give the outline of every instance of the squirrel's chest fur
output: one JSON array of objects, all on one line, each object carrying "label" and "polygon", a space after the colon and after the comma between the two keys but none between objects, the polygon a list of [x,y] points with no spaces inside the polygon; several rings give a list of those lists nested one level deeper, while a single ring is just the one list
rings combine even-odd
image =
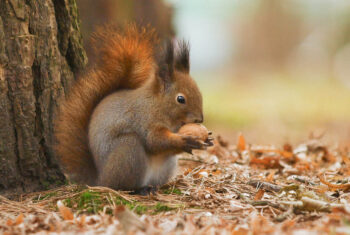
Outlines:
[{"label": "squirrel's chest fur", "polygon": [[172,156],[166,156],[168,157],[162,156],[152,156],[149,158],[148,165],[145,172],[142,184],[142,186],[154,185],[158,185],[162,184],[168,180],[170,174],[172,176],[175,169],[177,159],[175,155]]},{"label": "squirrel's chest fur", "polygon": [[[95,109],[90,121],[88,133],[90,150],[94,158],[97,168],[100,172],[108,162],[111,153],[115,152],[117,148],[121,149],[125,147],[137,149],[129,155],[117,156],[123,158],[130,158],[130,162],[133,162],[133,155],[138,158],[132,164],[140,166],[138,186],[157,185],[165,183],[172,174],[176,166],[176,159],[175,154],[171,152],[157,153],[158,154],[151,153],[146,150],[144,141],[148,131],[146,123],[150,123],[155,122],[154,118],[154,114],[149,111],[151,108],[135,101],[141,99],[135,99],[133,91],[124,90],[126,91],[119,91],[110,95],[102,100]],[[136,138],[137,146],[131,146],[136,143],[125,142],[131,138]],[[116,166],[115,170],[124,171],[128,169],[120,169]],[[138,110],[136,113],[132,110]]]},{"label": "squirrel's chest fur", "polygon": [[[90,149],[95,159],[97,164],[105,159],[109,153],[113,150],[115,141],[121,136],[130,134],[141,135],[146,131],[141,123],[148,119],[147,112],[142,112],[143,107],[135,102],[132,91],[124,90],[126,91],[119,91],[104,98],[97,106],[94,111],[90,121],[88,135]],[[146,115],[139,117],[140,113],[145,113]],[[139,110],[136,112],[132,110]]]}]

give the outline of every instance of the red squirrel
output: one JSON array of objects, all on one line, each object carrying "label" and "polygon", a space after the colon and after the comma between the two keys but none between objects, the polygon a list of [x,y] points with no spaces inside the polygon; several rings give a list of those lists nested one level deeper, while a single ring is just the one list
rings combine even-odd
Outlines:
[{"label": "red squirrel", "polygon": [[154,30],[147,28],[141,28],[131,25],[123,30],[116,30],[112,27],[103,27],[94,34],[93,41],[97,45],[98,58],[95,66],[76,81],[59,107],[55,124],[56,148],[62,167],[72,180],[82,183],[105,186],[115,189],[130,190],[141,190],[159,186],[166,183],[172,175],[176,166],[176,154],[183,152],[190,152],[194,149],[205,149],[210,143],[201,141],[192,136],[185,136],[177,133],[180,127],[188,123],[203,123],[202,98],[201,92],[189,74],[189,47],[187,43],[181,41],[176,48],[170,40],[162,48]]}]

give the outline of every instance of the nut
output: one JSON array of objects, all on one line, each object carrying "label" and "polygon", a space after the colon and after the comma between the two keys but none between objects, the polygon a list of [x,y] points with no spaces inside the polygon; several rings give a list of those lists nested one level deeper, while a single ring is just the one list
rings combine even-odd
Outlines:
[{"label": "nut", "polygon": [[179,129],[178,133],[182,135],[198,137],[200,140],[205,141],[208,139],[208,132],[207,128],[204,125],[191,123],[190,124],[186,124]]}]

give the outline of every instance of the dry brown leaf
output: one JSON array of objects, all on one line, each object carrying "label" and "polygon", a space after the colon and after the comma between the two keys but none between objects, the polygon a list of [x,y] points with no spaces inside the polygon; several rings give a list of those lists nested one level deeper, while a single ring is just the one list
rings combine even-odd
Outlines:
[{"label": "dry brown leaf", "polygon": [[217,138],[216,138],[220,146],[226,148],[229,146],[229,143],[225,140],[219,135],[218,134]]},{"label": "dry brown leaf", "polygon": [[209,175],[208,171],[204,169],[202,169],[197,172],[198,173],[193,174],[193,177],[196,178],[208,177]]},{"label": "dry brown leaf", "polygon": [[78,226],[82,228],[85,224],[86,222],[86,216],[84,213],[80,218],[80,220],[77,220],[77,222]]},{"label": "dry brown leaf", "polygon": [[292,158],[294,156],[292,152],[284,151],[279,151],[280,154],[285,158]]},{"label": "dry brown leaf", "polygon": [[184,171],[183,175],[184,173],[185,177],[187,175],[190,173],[192,173],[190,172],[194,169],[188,168]]},{"label": "dry brown leaf", "polygon": [[335,163],[337,160],[335,156],[327,151],[326,151],[324,156],[324,160],[330,163]]},{"label": "dry brown leaf", "polygon": [[268,148],[264,149],[260,149],[254,150],[254,152],[262,154],[267,153],[275,153],[282,156],[282,157],[287,158],[292,158],[294,156],[292,152],[281,150],[275,149],[271,149]]},{"label": "dry brown leaf", "polygon": [[293,152],[293,148],[291,144],[287,143],[286,142],[283,146],[283,150],[289,152]]},{"label": "dry brown leaf", "polygon": [[266,217],[260,215],[256,215],[252,217],[251,221],[251,225],[252,231],[254,235],[257,234],[272,234],[274,230],[274,228],[269,222]]},{"label": "dry brown leaf", "polygon": [[264,195],[265,191],[263,189],[259,189],[254,198],[255,201],[257,201],[261,200]]},{"label": "dry brown leaf", "polygon": [[270,170],[269,174],[266,178],[267,183],[268,182],[272,182],[274,178],[276,171],[277,170]]},{"label": "dry brown leaf", "polygon": [[282,225],[282,231],[286,232],[287,231],[291,229],[292,229],[296,222],[294,219],[289,219],[285,221],[284,221]]},{"label": "dry brown leaf", "polygon": [[235,230],[232,231],[232,235],[245,235],[249,234],[249,230],[245,228],[240,227],[239,229]]},{"label": "dry brown leaf", "polygon": [[348,166],[350,166],[350,161],[349,157],[345,156],[347,155],[342,154],[342,159],[344,163]]},{"label": "dry brown leaf", "polygon": [[315,167],[317,167],[317,164],[315,163],[302,160],[300,160],[295,164],[295,168],[300,172],[303,172],[308,171]]},{"label": "dry brown leaf", "polygon": [[214,145],[208,148],[208,152],[216,156],[221,159],[223,159],[231,156],[228,150],[220,144],[219,140],[215,139],[213,142]]},{"label": "dry brown leaf", "polygon": [[61,215],[62,216],[64,220],[72,220],[74,219],[74,215],[73,214],[69,208],[65,206],[64,205],[61,201],[57,201],[57,206]]},{"label": "dry brown leaf", "polygon": [[266,169],[273,168],[281,168],[281,166],[279,163],[280,156],[264,156],[260,158],[257,158],[253,156],[250,161],[250,165],[255,165],[266,168]]},{"label": "dry brown leaf", "polygon": [[[77,196],[86,191],[71,185],[49,191],[26,195],[19,201],[12,201],[0,196],[0,234],[20,234],[24,232],[41,233],[53,233],[126,234],[175,234],[292,234],[300,232],[307,234],[315,234],[347,231],[346,219],[350,217],[348,205],[350,198],[349,192],[329,192],[346,188],[348,184],[342,185],[334,182],[344,182],[347,178],[346,172],[349,167],[349,150],[340,151],[339,148],[332,148],[331,153],[337,164],[332,164],[324,154],[326,147],[318,144],[311,148],[305,144],[294,149],[296,154],[292,156],[293,149],[289,145],[277,150],[271,146],[245,145],[247,151],[241,153],[237,146],[226,146],[217,139],[214,148],[207,151],[198,151],[192,159],[200,159],[195,166],[180,165],[179,174],[155,195],[149,197],[134,195],[121,191],[107,191],[101,187],[89,187],[88,190],[101,192],[102,206],[107,209],[114,205],[113,196],[117,195],[130,201],[149,208],[140,218],[123,206],[115,209],[115,217],[103,212],[92,215],[69,215],[74,220],[65,220],[60,210],[58,217],[52,206],[52,202]],[[218,157],[226,152],[228,157],[221,157],[219,164],[210,163],[213,154]],[[318,185],[316,179],[319,172],[329,172],[334,174],[320,177],[322,184]],[[40,197],[40,202],[37,202],[38,195],[45,195],[49,193],[54,197]],[[295,198],[300,191],[304,194],[300,199]],[[168,194],[169,189],[173,189],[174,193]],[[265,168],[279,168],[266,171]],[[163,204],[175,210],[168,210]],[[74,202],[71,208],[77,208]],[[24,218],[19,214],[23,212]],[[136,206],[135,211],[140,207]]]},{"label": "dry brown leaf", "polygon": [[212,171],[211,170],[211,174],[217,176],[222,174],[222,171],[217,169],[216,169]]},{"label": "dry brown leaf", "polygon": [[348,215],[350,215],[350,213],[344,208],[334,207],[336,208],[332,208],[332,212],[333,213],[329,214],[329,216],[334,218],[341,219],[347,214]]},{"label": "dry brown leaf", "polygon": [[131,229],[135,227],[140,229],[143,230],[145,229],[145,225],[143,221],[142,221],[132,212],[129,209],[122,205],[118,206],[114,209],[114,215],[119,221],[122,225],[123,228],[125,232],[127,232]]},{"label": "dry brown leaf", "polygon": [[238,138],[237,149],[242,152],[242,151],[246,150],[246,144],[245,139],[242,133],[240,133]]},{"label": "dry brown leaf", "polygon": [[8,226],[12,226],[14,224],[13,220],[9,219],[6,221],[6,225]]},{"label": "dry brown leaf", "polygon": [[23,219],[24,217],[22,213],[20,214],[19,214],[15,221],[15,225],[18,225],[22,223],[23,221]]}]

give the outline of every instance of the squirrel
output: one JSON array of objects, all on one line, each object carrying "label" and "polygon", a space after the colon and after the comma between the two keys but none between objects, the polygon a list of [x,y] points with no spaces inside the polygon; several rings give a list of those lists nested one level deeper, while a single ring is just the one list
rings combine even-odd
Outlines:
[{"label": "squirrel", "polygon": [[192,136],[185,136],[177,133],[180,127],[188,123],[203,123],[203,117],[201,92],[189,74],[190,69],[189,60],[189,45],[184,41],[180,41],[175,49],[174,43],[170,40],[162,47],[154,29],[147,27],[140,28],[134,25],[130,25],[123,30],[117,30],[113,27],[109,26],[98,29],[93,35],[92,40],[98,55],[96,64],[75,82],[58,108],[57,118],[54,125],[55,136],[57,140],[56,149],[62,168],[72,180],[81,183],[104,186],[115,189],[135,191],[155,188],[166,183],[172,175],[177,165],[175,155],[182,152],[190,152],[194,149],[205,149],[211,143],[201,141]]}]

